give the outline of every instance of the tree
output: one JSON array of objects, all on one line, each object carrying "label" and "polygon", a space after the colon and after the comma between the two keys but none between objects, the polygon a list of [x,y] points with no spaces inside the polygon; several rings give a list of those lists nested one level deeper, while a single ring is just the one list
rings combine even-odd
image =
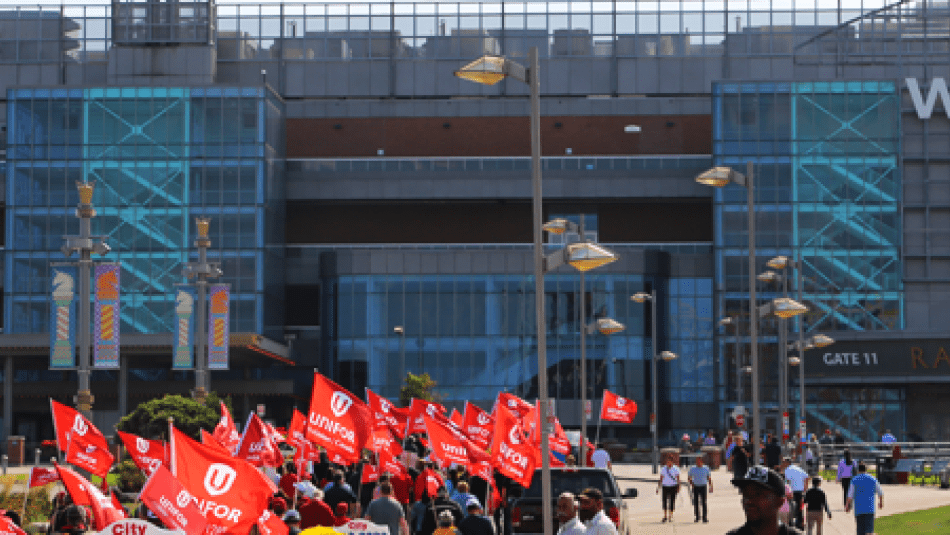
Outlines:
[{"label": "tree", "polygon": [[417,375],[407,372],[404,385],[400,390],[400,404],[404,407],[409,406],[413,398],[429,401],[439,401],[441,397],[433,391],[437,384],[427,373]]},{"label": "tree", "polygon": [[[167,395],[163,398],[150,400],[142,403],[133,411],[121,419],[116,428],[121,431],[135,434],[144,438],[168,440],[168,417],[174,418],[175,427],[192,438],[200,441],[200,429],[212,432],[220,418],[219,401],[218,394],[211,392],[203,404],[181,395]],[[231,412],[230,403],[230,397],[224,401]]]}]

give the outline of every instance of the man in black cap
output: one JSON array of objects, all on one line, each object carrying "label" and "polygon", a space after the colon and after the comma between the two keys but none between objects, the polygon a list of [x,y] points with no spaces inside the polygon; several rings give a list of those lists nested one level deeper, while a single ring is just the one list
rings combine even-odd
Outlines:
[{"label": "man in black cap", "polygon": [[778,513],[785,500],[785,484],[778,472],[759,466],[754,466],[747,471],[745,477],[733,479],[732,484],[739,488],[742,495],[742,506],[746,516],[746,524],[730,532],[726,535],[803,535],[802,531],[797,528],[778,523]]},{"label": "man in black cap", "polygon": [[579,509],[578,516],[585,526],[587,535],[619,535],[616,527],[611,519],[607,517],[603,510],[603,493],[596,488],[588,487],[578,495],[579,503]]}]

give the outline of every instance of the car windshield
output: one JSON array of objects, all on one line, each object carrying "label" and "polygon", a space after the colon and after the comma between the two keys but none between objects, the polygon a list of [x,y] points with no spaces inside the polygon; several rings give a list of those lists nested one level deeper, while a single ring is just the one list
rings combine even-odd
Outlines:
[{"label": "car windshield", "polygon": [[[607,472],[598,471],[560,472],[562,471],[551,471],[552,484],[552,497],[557,498],[562,492],[571,492],[575,495],[589,487],[600,490],[605,497],[616,497],[616,492]],[[524,493],[522,497],[541,498],[541,471],[536,471],[535,475],[532,479],[530,487]]]}]

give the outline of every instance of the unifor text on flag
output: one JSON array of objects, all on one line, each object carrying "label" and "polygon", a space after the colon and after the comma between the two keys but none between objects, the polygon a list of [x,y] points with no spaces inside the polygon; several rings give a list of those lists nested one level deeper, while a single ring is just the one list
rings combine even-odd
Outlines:
[{"label": "unifor text on flag", "polygon": [[332,462],[355,462],[359,460],[362,450],[368,439],[373,428],[373,420],[371,412],[365,404],[346,390],[322,375],[315,373],[306,429],[306,438],[316,444],[324,447]]}]

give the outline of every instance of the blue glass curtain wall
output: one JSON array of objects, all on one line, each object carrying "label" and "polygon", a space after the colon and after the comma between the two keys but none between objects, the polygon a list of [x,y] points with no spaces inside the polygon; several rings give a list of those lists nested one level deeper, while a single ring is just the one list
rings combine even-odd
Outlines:
[{"label": "blue glass curtain wall", "polygon": [[[225,275],[219,281],[232,284],[232,331],[262,332],[264,323],[264,251],[268,236],[282,233],[265,227],[264,211],[268,201],[279,204],[282,197],[268,199],[267,192],[282,195],[282,189],[271,186],[283,151],[282,103],[260,88],[90,88],[62,90],[20,89],[8,92],[7,232],[5,302],[5,332],[45,332],[48,328],[49,263],[66,260],[60,251],[63,235],[78,233],[76,181],[96,182],[93,202],[99,214],[92,221],[92,234],[105,236],[113,251],[101,261],[119,261],[122,266],[122,331],[148,333],[171,332],[175,323],[173,296],[175,284],[185,282],[181,274],[183,263],[196,259],[194,217],[212,217],[210,261],[220,262]],[[267,128],[279,128],[279,133],[267,133]]]},{"label": "blue glass curtain wall", "polygon": [[[523,274],[458,274],[454,275],[368,275],[340,276],[331,294],[336,306],[332,321],[336,339],[331,342],[339,379],[357,390],[364,386],[389,397],[397,397],[403,372],[428,372],[439,384],[437,389],[447,402],[477,401],[490,403],[499,391],[507,390],[528,398],[536,397],[538,380],[533,281]],[[649,369],[652,352],[649,304],[634,303],[628,296],[658,285],[659,349],[675,351],[681,358],[666,365],[661,387],[663,400],[676,403],[714,402],[714,385],[712,339],[712,280],[708,278],[659,278],[649,275],[587,272],[584,321],[578,308],[579,278],[576,273],[552,273],[545,276],[549,394],[556,399],[579,399],[579,326],[607,316],[626,324],[626,331],[608,336],[597,333],[587,336],[588,398],[599,399],[605,388],[634,399],[644,400],[650,397]],[[393,331],[402,326],[403,334]]]}]

